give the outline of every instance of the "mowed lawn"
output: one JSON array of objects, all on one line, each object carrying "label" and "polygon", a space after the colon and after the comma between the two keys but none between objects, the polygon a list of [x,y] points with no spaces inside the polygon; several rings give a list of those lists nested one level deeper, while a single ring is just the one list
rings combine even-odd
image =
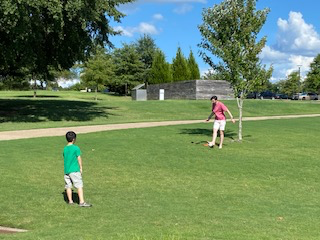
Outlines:
[{"label": "mowed lawn", "polygon": [[[187,120],[206,119],[210,113],[211,109],[211,104],[210,100],[176,100],[154,101],[132,101],[130,97],[120,97],[98,93],[98,101],[94,100],[95,93],[84,93],[68,91],[55,92],[49,91],[38,91],[38,97],[33,99],[33,91],[0,91],[0,131],[45,128],[63,127],[120,123],[159,121],[176,120]],[[320,101],[301,101],[279,100],[245,100],[243,111],[244,117],[261,116],[269,116],[295,114],[305,114],[320,113]],[[238,108],[235,100],[223,101],[236,118],[238,115]]]},{"label": "mowed lawn", "polygon": [[1,239],[169,239],[255,239],[259,240],[264,239],[319,239],[320,211],[320,183],[319,138],[317,132],[320,127],[320,118],[301,118],[299,119],[244,122],[244,141],[240,143],[235,141],[238,127],[228,122],[224,149],[210,149],[201,145],[211,137],[211,123],[113,131],[79,135],[77,144],[82,148],[84,167],[85,199],[95,206],[86,209],[66,204],[63,197],[63,170],[62,149],[65,144],[65,137],[54,137],[9,141],[2,141],[0,151],[0,183],[1,187],[0,202],[0,225],[30,229],[28,233],[9,235],[0,235]]}]

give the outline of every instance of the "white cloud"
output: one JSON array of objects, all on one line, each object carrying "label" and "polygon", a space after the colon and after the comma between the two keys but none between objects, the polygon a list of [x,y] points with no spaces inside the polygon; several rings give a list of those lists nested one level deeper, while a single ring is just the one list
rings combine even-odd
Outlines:
[{"label": "white cloud", "polygon": [[261,55],[260,53],[260,58],[264,60],[265,62],[272,63],[275,61],[279,62],[280,61],[286,61],[288,57],[288,55],[287,54],[276,50],[268,46],[265,46],[262,50]]},{"label": "white cloud", "polygon": [[320,52],[320,37],[312,25],[305,22],[301,13],[297,12],[290,12],[288,20],[286,20],[279,18],[277,24],[278,28],[277,39],[276,43],[272,46],[265,46],[260,55],[262,62],[268,65],[272,64],[274,68],[273,76],[272,80],[277,81],[275,80],[285,79],[288,75],[294,71],[300,71],[302,78],[304,77],[309,70],[310,64],[313,60],[316,54]]},{"label": "white cloud", "polygon": [[114,30],[121,32],[121,35],[129,37],[132,37],[133,35],[133,34],[132,30],[128,28],[126,29],[121,26],[117,26],[113,28],[115,29]]},{"label": "white cloud", "polygon": [[184,14],[191,11],[193,8],[194,7],[190,4],[182,4],[180,5],[172,11],[176,12],[174,13],[180,14]]},{"label": "white cloud", "polygon": [[163,20],[164,19],[163,15],[159,14],[154,14],[153,17],[153,19],[158,20]]},{"label": "white cloud", "polygon": [[307,24],[304,20],[302,14],[298,12],[289,12],[289,20],[284,20],[280,18],[278,20],[278,32],[276,48],[280,51],[300,54],[312,56],[314,55],[314,51],[320,52],[320,37],[311,24]]},{"label": "white cloud", "polygon": [[121,26],[117,26],[113,28],[116,29],[114,30],[121,31],[121,35],[129,37],[133,37],[135,33],[147,34],[154,35],[159,34],[159,32],[155,26],[151,24],[143,22],[142,22],[136,27],[127,27],[125,28]]}]

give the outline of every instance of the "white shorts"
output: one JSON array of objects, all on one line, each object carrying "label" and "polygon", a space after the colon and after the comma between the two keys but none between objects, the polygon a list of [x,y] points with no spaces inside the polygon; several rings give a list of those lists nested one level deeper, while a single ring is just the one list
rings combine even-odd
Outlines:
[{"label": "white shorts", "polygon": [[225,129],[226,124],[226,120],[215,120],[214,123],[213,128],[215,129],[224,131]]},{"label": "white shorts", "polygon": [[80,172],[72,172],[72,173],[64,175],[65,184],[65,188],[72,188],[72,184],[75,188],[82,188],[83,186],[82,176]]}]

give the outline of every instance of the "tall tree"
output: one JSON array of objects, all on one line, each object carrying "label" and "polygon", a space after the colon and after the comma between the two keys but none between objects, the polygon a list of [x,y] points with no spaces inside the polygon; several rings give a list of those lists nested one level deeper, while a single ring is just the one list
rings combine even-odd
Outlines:
[{"label": "tall tree", "polygon": [[190,71],[187,64],[187,61],[182,52],[180,47],[178,47],[177,51],[176,56],[173,60],[172,65],[172,70],[173,80],[174,82],[178,81],[189,80],[190,78]]},{"label": "tall tree", "polygon": [[137,40],[138,41],[134,44],[140,56],[140,60],[143,62],[144,66],[144,72],[142,76],[142,80],[143,82],[147,82],[150,71],[152,66],[154,55],[157,48],[154,39],[149,36],[150,35],[145,34]]},{"label": "tall tree", "polygon": [[123,93],[127,94],[129,89],[142,82],[143,82],[142,77],[144,70],[144,64],[140,60],[140,56],[136,49],[134,45],[130,44],[124,44],[122,48],[115,49],[112,55],[114,67],[115,67],[115,76],[114,81],[110,84],[116,88]]},{"label": "tall tree", "polygon": [[310,65],[310,70],[308,73],[304,83],[304,86],[307,91],[314,92],[320,94],[320,54],[318,54]]},{"label": "tall tree", "polygon": [[84,65],[81,77],[80,77],[82,82],[88,87],[94,87],[95,89],[95,100],[97,100],[97,93],[100,85],[101,86],[105,86],[109,84],[113,79],[115,74],[114,73],[114,66],[110,54],[105,53],[104,49],[100,48],[95,55],[92,56]]},{"label": "tall tree", "polygon": [[75,1],[57,0],[0,0],[0,75],[5,76],[9,75],[14,76],[20,73],[22,68],[27,68],[31,74],[38,76],[42,76],[45,80],[50,74],[50,69],[58,70],[71,68],[76,61],[83,61],[89,56],[96,45],[106,46],[113,46],[109,39],[110,35],[118,34],[110,25],[111,20],[119,22],[124,15],[116,9],[121,4],[132,2],[134,0],[119,0],[115,1],[105,0],[79,0]]},{"label": "tall tree", "polygon": [[[256,10],[256,0],[225,0],[220,3],[203,11],[203,23],[198,27],[202,36],[202,40],[199,45],[202,49],[201,54],[202,58],[215,70],[225,78],[223,79],[230,82],[233,88],[235,96],[237,100],[239,112],[239,140],[242,140],[242,116],[243,102],[247,93],[256,85],[269,79],[272,73],[272,66],[268,69],[261,65],[259,58],[259,54],[266,43],[266,36],[257,42],[257,36],[266,20],[269,9],[260,10]],[[217,57],[222,61],[217,64],[215,63],[207,52]]]},{"label": "tall tree", "polygon": [[195,80],[200,79],[200,72],[199,67],[197,63],[193,54],[192,50],[190,49],[189,57],[188,58],[187,62],[190,73],[190,78],[191,80]]},{"label": "tall tree", "polygon": [[154,84],[159,83],[163,83],[172,82],[172,75],[170,67],[170,64],[166,62],[165,54],[160,50],[156,50],[154,57],[150,74],[149,82]]}]

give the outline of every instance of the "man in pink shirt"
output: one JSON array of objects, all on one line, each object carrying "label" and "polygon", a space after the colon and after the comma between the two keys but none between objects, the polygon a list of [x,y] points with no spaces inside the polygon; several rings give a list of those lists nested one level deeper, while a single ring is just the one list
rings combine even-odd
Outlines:
[{"label": "man in pink shirt", "polygon": [[212,107],[212,112],[206,121],[209,122],[212,116],[215,115],[215,119],[213,127],[213,135],[212,142],[208,142],[208,146],[210,147],[214,147],[217,136],[217,133],[219,129],[220,131],[220,140],[219,149],[222,149],[224,138],[224,132],[226,124],[226,118],[224,112],[228,112],[232,122],[235,123],[235,121],[231,113],[225,105],[221,102],[217,100],[217,96],[213,96],[211,97]]}]

